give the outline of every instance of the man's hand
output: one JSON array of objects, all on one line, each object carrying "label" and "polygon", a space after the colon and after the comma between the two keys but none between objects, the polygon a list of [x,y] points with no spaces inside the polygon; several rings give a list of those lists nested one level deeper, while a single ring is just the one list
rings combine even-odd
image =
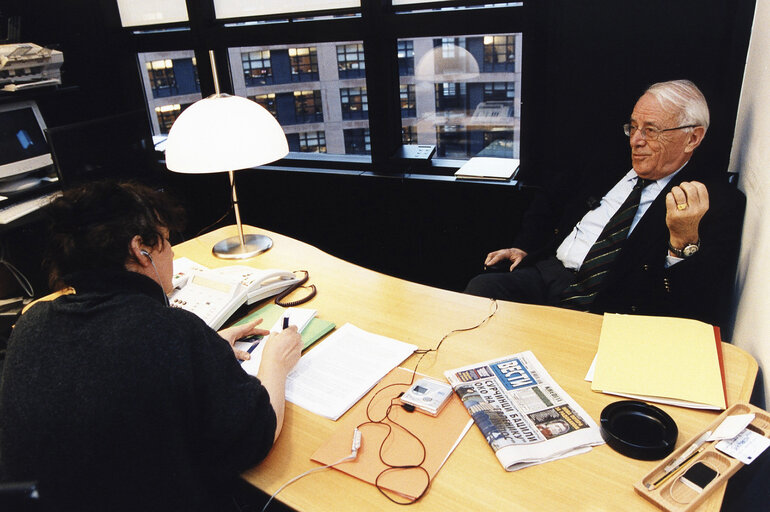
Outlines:
[{"label": "man's hand", "polygon": [[239,339],[252,335],[261,335],[265,336],[270,334],[269,330],[259,329],[256,326],[262,322],[261,318],[246,324],[231,327],[218,331],[218,334],[228,342],[239,360],[248,360],[250,356],[248,352],[236,349],[234,343]]},{"label": "man's hand", "polygon": [[678,186],[673,187],[666,197],[666,221],[670,234],[670,244],[676,248],[682,248],[691,243],[696,243],[699,239],[698,227],[701,220],[709,208],[709,198],[706,186],[699,182],[683,182]]},{"label": "man's hand", "polygon": [[528,254],[527,252],[517,248],[509,248],[505,249],[501,249],[488,254],[484,263],[487,268],[495,265],[498,263],[506,260],[511,262],[509,269],[510,271],[514,270]]}]

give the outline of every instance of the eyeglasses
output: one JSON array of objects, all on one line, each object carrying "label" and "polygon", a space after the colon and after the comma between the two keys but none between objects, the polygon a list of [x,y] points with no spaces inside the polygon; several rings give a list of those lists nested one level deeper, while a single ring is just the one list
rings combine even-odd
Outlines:
[{"label": "eyeglasses", "polygon": [[[671,131],[688,128],[693,128],[701,125],[688,125],[665,129],[660,129],[649,126],[641,129],[641,135],[644,140],[657,140],[662,132],[666,132]],[[640,128],[629,123],[623,124],[623,129],[626,136],[630,137],[634,135]]]}]

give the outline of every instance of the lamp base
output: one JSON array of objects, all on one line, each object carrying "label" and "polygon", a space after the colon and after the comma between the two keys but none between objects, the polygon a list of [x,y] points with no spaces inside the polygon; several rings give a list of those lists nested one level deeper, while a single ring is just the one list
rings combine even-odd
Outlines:
[{"label": "lamp base", "polygon": [[224,259],[247,259],[266,251],[272,247],[272,239],[264,235],[259,235],[249,234],[244,236],[244,244],[242,247],[239,236],[231,237],[223,240],[214,245],[212,252],[214,256]]}]

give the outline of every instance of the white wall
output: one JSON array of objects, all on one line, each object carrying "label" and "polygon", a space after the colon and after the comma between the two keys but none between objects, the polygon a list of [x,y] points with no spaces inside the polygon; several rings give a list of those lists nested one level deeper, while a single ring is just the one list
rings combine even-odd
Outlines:
[{"label": "white wall", "polygon": [[729,170],[740,173],[739,187],[748,196],[741,251],[737,275],[735,320],[732,334],[725,333],[725,339],[731,339],[734,344],[750,352],[757,360],[764,374],[765,397],[770,401],[770,0],[757,0],[755,16],[740,102]]}]

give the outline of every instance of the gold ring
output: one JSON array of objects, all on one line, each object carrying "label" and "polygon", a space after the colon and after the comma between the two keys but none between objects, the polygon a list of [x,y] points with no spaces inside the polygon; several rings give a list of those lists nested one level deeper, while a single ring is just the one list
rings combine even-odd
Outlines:
[{"label": "gold ring", "polygon": [[688,207],[688,203],[684,202],[686,203],[677,204],[677,209],[681,211],[686,209]]}]

